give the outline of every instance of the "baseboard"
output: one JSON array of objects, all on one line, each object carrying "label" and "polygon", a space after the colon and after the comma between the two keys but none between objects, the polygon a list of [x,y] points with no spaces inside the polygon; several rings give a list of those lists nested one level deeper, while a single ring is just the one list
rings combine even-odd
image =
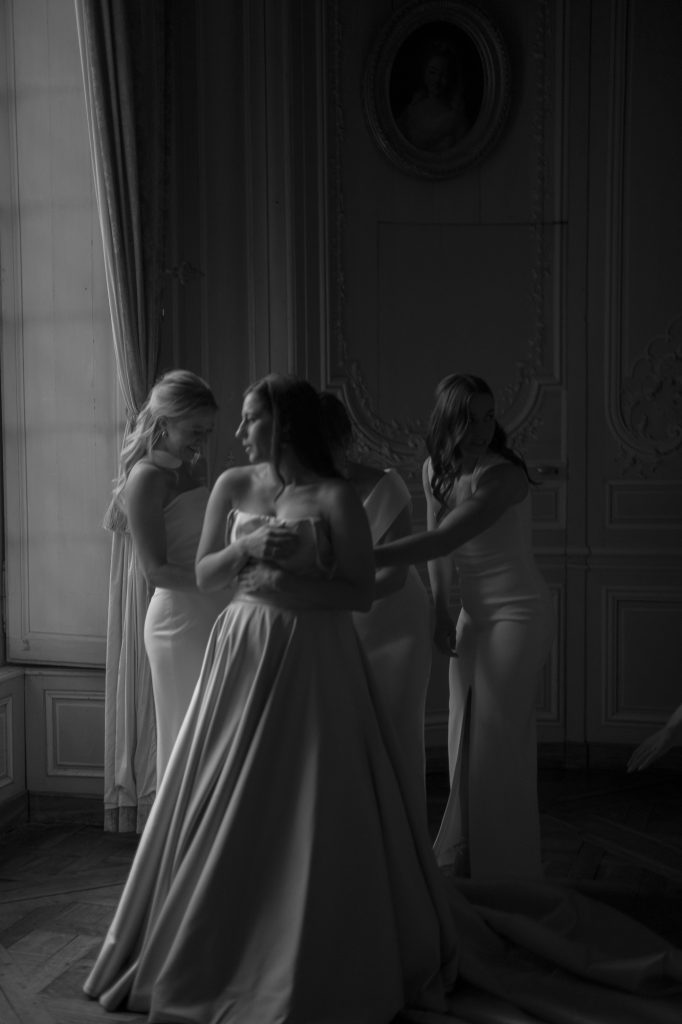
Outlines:
[{"label": "baseboard", "polygon": [[44,824],[57,824],[61,823],[80,824],[103,826],[104,814],[102,796],[31,792],[28,795],[28,821]]},{"label": "baseboard", "polygon": [[[563,769],[569,771],[626,771],[627,762],[636,746],[623,744],[548,743],[539,743],[538,748],[538,770]],[[682,774],[682,745],[669,751],[661,758],[646,769],[647,773],[666,774]],[[427,774],[447,774],[448,770],[447,746],[427,748]]]}]

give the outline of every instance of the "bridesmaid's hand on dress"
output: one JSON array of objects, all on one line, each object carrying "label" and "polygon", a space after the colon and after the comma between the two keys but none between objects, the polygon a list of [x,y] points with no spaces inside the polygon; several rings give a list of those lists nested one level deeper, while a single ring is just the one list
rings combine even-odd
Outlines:
[{"label": "bridesmaid's hand on dress", "polygon": [[434,643],[438,651],[451,657],[457,657],[456,646],[456,626],[453,620],[448,613],[441,612],[437,612],[434,631]]}]

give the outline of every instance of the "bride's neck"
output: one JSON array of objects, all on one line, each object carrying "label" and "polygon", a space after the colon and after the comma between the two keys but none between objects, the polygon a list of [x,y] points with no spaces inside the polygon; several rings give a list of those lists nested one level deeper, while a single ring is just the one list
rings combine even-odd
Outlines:
[{"label": "bride's neck", "polygon": [[287,448],[283,450],[277,469],[273,464],[272,469],[273,476],[277,477],[284,482],[287,487],[292,487],[301,486],[313,482],[317,479],[317,475],[311,469],[300,462],[296,455]]}]

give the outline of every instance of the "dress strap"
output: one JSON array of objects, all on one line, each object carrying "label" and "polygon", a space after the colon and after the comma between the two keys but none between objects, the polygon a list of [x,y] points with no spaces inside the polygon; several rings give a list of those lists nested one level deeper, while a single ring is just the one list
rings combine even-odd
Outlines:
[{"label": "dress strap", "polygon": [[411,495],[407,486],[399,473],[392,469],[387,469],[363,503],[369,520],[373,543],[377,544],[385,535],[401,512],[411,506]]}]

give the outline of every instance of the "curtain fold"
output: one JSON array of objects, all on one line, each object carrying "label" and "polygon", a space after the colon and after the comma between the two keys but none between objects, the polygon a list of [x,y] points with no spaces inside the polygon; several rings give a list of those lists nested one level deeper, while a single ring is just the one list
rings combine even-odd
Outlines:
[{"label": "curtain fold", "polygon": [[[104,247],[105,268],[119,385],[126,405],[128,430],[156,377],[159,352],[164,241],[168,104],[167,75],[168,4],[161,0],[74,0],[78,31],[96,199]],[[143,640],[144,619],[150,595],[136,559],[124,518],[115,506],[109,506],[104,524],[112,533],[105,681],[105,738],[104,829],[111,831],[142,831],[155,794],[156,731],[151,678]]]}]

